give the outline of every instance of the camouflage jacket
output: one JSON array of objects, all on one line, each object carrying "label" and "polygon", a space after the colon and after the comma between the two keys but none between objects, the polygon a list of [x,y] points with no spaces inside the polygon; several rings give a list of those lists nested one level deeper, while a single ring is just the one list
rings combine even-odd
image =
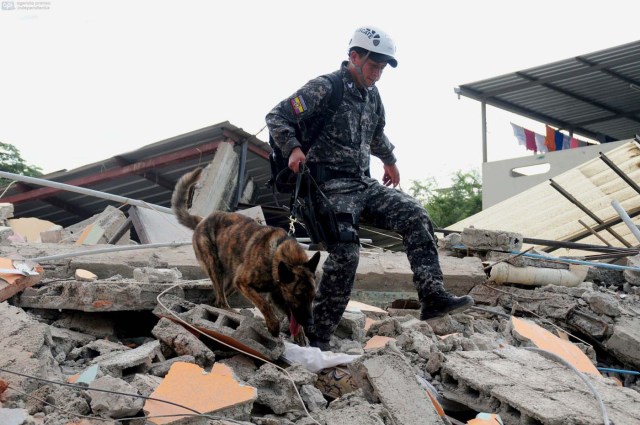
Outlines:
[{"label": "camouflage jacket", "polygon": [[[397,161],[393,152],[394,147],[384,133],[385,113],[377,87],[361,90],[357,88],[345,61],[335,73],[341,76],[343,84],[343,98],[335,114],[327,118],[314,143],[307,154],[307,163],[323,165],[327,168],[362,176],[368,168],[371,154],[381,159],[384,164],[393,164]],[[301,141],[296,138],[294,127],[298,125],[304,135],[305,122],[318,116],[327,110],[333,85],[328,78],[317,77],[306,84],[291,96],[281,102],[267,114],[266,121],[270,134],[287,159],[294,147],[301,147]]]}]

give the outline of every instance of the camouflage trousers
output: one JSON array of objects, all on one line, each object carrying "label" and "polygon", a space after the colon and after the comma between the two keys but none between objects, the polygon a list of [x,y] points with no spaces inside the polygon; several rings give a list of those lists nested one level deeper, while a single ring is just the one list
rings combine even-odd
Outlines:
[{"label": "camouflage trousers", "polygon": [[[438,258],[436,242],[431,221],[425,209],[410,195],[385,186],[370,178],[361,179],[333,179],[320,186],[327,199],[320,196],[316,196],[316,209],[321,213],[326,209],[328,200],[336,213],[342,218],[339,222],[340,231],[357,231],[359,220],[379,228],[394,231],[401,235],[413,274],[413,283],[421,300],[429,294],[442,288],[443,277]],[[351,242],[347,243],[338,242],[327,247],[329,255],[323,266],[322,274],[314,304],[314,324],[307,332],[311,338],[321,341],[328,341],[335,330],[350,298],[359,261],[359,244]],[[353,223],[343,218],[350,215],[354,218]]]}]

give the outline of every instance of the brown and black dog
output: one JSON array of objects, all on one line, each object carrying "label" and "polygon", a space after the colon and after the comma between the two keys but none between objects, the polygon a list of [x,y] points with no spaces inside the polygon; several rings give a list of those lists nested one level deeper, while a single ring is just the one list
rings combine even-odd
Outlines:
[{"label": "brown and black dog", "polygon": [[[216,211],[205,218],[190,214],[188,210],[189,196],[191,189],[199,179],[202,169],[198,168],[181,177],[175,186],[172,198],[172,208],[179,222],[186,227],[193,229],[193,246],[197,259],[212,281],[215,293],[215,307],[230,309],[226,298],[237,290],[260,310],[265,319],[268,330],[274,337],[279,334],[280,324],[272,306],[277,307],[290,318],[290,331],[295,338],[302,326],[306,327],[313,323],[312,304],[315,294],[315,272],[321,255],[318,251],[310,260],[301,246],[281,228],[260,225],[249,217],[236,213]],[[261,293],[270,295],[270,300],[263,297]]]}]

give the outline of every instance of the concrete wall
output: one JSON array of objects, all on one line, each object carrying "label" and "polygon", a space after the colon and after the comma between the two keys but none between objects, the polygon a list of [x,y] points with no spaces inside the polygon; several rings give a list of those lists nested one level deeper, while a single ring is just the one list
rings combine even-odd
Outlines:
[{"label": "concrete wall", "polygon": [[[606,152],[629,142],[629,140],[621,141],[542,154],[519,158],[484,163],[482,168],[483,194],[483,209],[487,208],[547,180],[599,156],[599,152]],[[547,164],[548,171],[533,175],[519,175],[512,171],[520,167],[537,166],[543,167]]]}]

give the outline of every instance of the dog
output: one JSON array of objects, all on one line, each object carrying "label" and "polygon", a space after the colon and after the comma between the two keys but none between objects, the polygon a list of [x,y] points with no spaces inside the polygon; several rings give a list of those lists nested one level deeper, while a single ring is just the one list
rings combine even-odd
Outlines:
[{"label": "dog", "polygon": [[[191,190],[198,180],[203,168],[197,168],[180,178],[174,189],[171,202],[172,208],[179,223],[194,230],[192,242],[196,257],[200,265],[210,278],[214,289],[216,307],[231,310],[226,298],[237,290],[260,310],[265,320],[267,328],[272,335],[278,337],[281,325],[273,306],[289,316],[289,330],[296,339],[300,330],[313,324],[312,304],[316,292],[315,273],[320,257],[319,251],[309,259],[301,246],[281,228],[262,225],[248,217],[238,213],[215,211],[205,218],[189,213],[188,207]],[[270,296],[265,298],[261,294]]]}]

